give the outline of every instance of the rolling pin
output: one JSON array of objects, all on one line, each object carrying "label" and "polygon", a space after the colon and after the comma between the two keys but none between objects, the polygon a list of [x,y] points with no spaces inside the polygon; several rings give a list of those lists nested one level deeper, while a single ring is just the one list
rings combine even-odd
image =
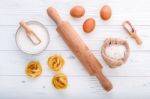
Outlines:
[{"label": "rolling pin", "polygon": [[57,27],[57,31],[60,35],[71,50],[76,56],[83,65],[91,75],[95,75],[101,84],[103,88],[107,91],[110,91],[112,89],[112,85],[110,81],[103,75],[102,70],[102,66],[91,51],[86,45],[83,41],[79,36],[78,34],[71,25],[71,24],[65,21],[63,21],[55,9],[51,7],[50,6],[47,10],[48,16],[56,23]]}]

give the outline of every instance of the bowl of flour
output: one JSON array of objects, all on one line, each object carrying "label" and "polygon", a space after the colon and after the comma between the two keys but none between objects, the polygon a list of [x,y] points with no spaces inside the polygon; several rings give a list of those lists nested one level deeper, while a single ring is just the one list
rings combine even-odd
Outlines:
[{"label": "bowl of flour", "polygon": [[49,38],[49,33],[45,26],[39,22],[35,21],[28,21],[27,23],[29,26],[40,39],[41,41],[41,43],[37,45],[34,45],[28,37],[27,38],[26,32],[23,27],[19,26],[18,30],[17,28],[16,37],[16,41],[17,45],[21,51],[22,51],[28,54],[38,54],[44,51],[47,47],[49,43],[50,37]]},{"label": "bowl of flour", "polygon": [[103,58],[107,65],[108,64],[111,68],[115,68],[120,66],[126,62],[129,56],[130,50],[128,42],[125,40],[123,40],[119,38],[107,38],[104,42],[101,48],[101,54]]}]

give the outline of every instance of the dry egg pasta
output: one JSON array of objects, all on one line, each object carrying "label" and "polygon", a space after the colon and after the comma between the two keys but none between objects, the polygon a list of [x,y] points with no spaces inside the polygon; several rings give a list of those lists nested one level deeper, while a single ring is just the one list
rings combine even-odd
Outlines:
[{"label": "dry egg pasta", "polygon": [[31,77],[38,77],[42,72],[42,68],[40,63],[36,61],[33,61],[29,62],[26,68],[26,74]]},{"label": "dry egg pasta", "polygon": [[59,73],[57,74],[53,77],[52,82],[53,86],[57,89],[63,89],[67,88],[68,84],[68,81],[67,76],[62,73]]},{"label": "dry egg pasta", "polygon": [[62,68],[64,64],[64,60],[62,56],[56,54],[52,56],[48,59],[48,65],[52,70],[57,71],[58,71]]}]

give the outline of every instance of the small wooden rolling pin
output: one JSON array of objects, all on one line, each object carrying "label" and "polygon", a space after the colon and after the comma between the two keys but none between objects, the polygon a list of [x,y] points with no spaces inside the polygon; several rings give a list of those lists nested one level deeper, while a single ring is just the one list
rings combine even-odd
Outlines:
[{"label": "small wooden rolling pin", "polygon": [[82,40],[79,36],[77,32],[74,29],[69,23],[62,20],[57,12],[54,8],[50,7],[47,10],[47,12],[49,16],[50,17],[54,20],[58,27],[57,26],[57,31],[64,40],[69,47],[76,56],[84,66],[91,75],[95,75],[98,79],[103,87],[106,91],[110,91],[112,89],[112,85],[110,81],[103,75],[102,70],[102,66],[93,54]]}]

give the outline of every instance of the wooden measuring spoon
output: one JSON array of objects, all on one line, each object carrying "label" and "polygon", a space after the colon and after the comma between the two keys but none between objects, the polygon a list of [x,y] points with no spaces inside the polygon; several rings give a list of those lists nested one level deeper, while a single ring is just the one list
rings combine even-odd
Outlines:
[{"label": "wooden measuring spoon", "polygon": [[25,21],[21,21],[20,24],[20,26],[22,26],[26,32],[26,34],[27,36],[34,45],[39,45],[41,42],[40,38],[36,35]]},{"label": "wooden measuring spoon", "polygon": [[142,42],[141,38],[137,35],[136,31],[132,25],[129,21],[125,21],[123,24],[123,28],[127,31],[130,36],[135,39],[138,45],[141,45],[142,43]]}]

